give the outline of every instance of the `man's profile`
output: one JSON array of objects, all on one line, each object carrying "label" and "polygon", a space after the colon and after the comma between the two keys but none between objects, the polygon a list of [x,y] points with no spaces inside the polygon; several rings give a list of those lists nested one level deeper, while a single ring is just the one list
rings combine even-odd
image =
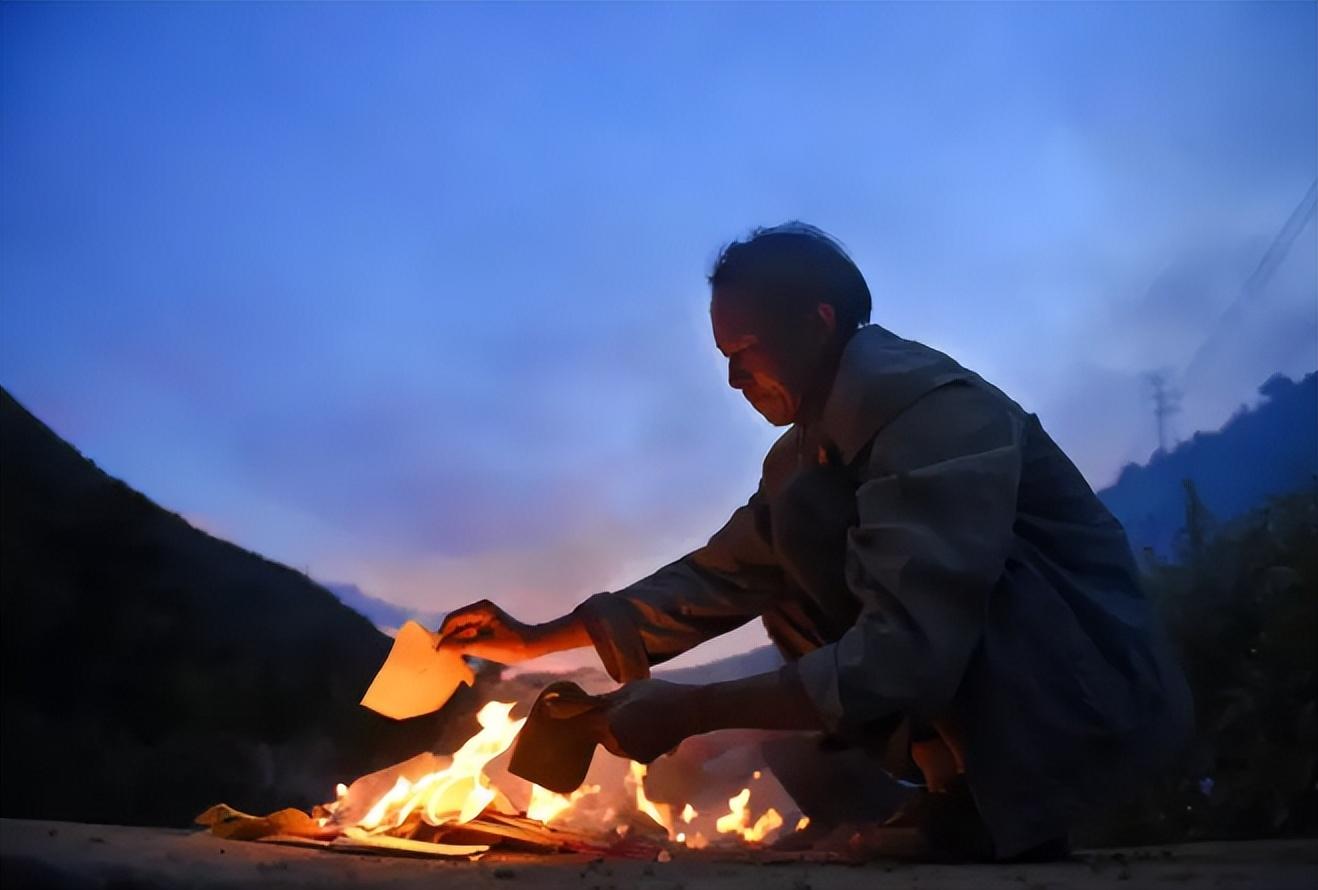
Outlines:
[{"label": "man's profile", "polygon": [[[1189,700],[1180,671],[1168,658],[1122,529],[1032,413],[946,355],[869,323],[872,296],[861,272],[837,241],[812,226],[788,222],[726,246],[710,275],[714,343],[728,360],[728,380],[770,424],[788,428],[765,457],[759,489],[704,546],[626,588],[591,596],[566,616],[536,627],[522,624],[488,601],[466,606],[445,618],[441,646],[508,664],[566,648],[592,645],[621,689],[610,696],[607,745],[615,752],[648,763],[689,736],[728,727],[815,731],[875,753],[874,769],[889,767],[880,756],[896,737],[924,775],[926,792],[907,815],[929,856],[988,859],[1055,856],[1066,849],[1066,833],[1088,812],[1158,767],[1189,732]],[[787,662],[780,671],[707,686],[683,686],[649,679],[650,668],[758,617]]]}]

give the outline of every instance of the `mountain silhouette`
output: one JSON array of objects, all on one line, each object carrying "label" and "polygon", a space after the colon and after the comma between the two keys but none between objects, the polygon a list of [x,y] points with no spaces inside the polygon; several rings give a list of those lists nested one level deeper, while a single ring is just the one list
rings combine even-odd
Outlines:
[{"label": "mountain silhouette", "polygon": [[1276,374],[1259,388],[1265,400],[1253,410],[1242,409],[1217,432],[1200,432],[1169,452],[1156,452],[1146,465],[1126,465],[1115,483],[1097,494],[1125,527],[1132,546],[1138,554],[1148,548],[1162,558],[1174,557],[1177,539],[1185,521],[1186,481],[1190,482],[1203,505],[1217,521],[1232,521],[1271,498],[1314,485],[1318,474],[1318,373],[1310,373],[1298,382]]},{"label": "mountain silhouette", "polygon": [[441,713],[397,723],[360,708],[359,700],[392,641],[304,575],[211,536],[101,471],[0,389],[0,686],[3,691],[0,810],[4,816],[147,824],[187,824],[200,810],[220,800],[253,812],[331,800],[335,784],[430,748],[446,728],[461,733],[475,696],[465,689]]}]

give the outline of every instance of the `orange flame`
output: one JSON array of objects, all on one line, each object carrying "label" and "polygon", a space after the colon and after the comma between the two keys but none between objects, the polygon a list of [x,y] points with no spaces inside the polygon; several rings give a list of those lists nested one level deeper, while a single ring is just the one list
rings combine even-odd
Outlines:
[{"label": "orange flame", "polygon": [[509,748],[525,721],[509,718],[514,703],[489,702],[478,712],[477,719],[482,729],[453,754],[448,768],[427,774],[413,782],[400,776],[393,788],[380,797],[357,825],[373,833],[386,832],[403,824],[412,813],[419,810],[424,821],[431,825],[470,822],[495,799],[497,792],[483,772],[485,765]]},{"label": "orange flame", "polygon": [[[350,789],[341,783],[335,788],[336,800],[324,807],[320,825],[335,823],[344,830],[357,829],[373,835],[389,833],[419,818],[431,826],[470,822],[491,805],[510,813],[508,800],[484,772],[489,763],[509,749],[526,720],[511,719],[514,702],[488,702],[476,716],[481,728],[454,753],[446,766],[413,779],[399,775],[392,787],[373,801],[360,801],[356,807],[348,807]],[[634,807],[665,830],[669,838],[696,850],[710,844],[699,828],[709,831],[709,817],[703,818],[689,802],[677,813],[675,804],[651,802],[645,791],[646,766],[630,761],[623,789],[634,798]],[[758,844],[784,824],[777,810],[769,807],[752,823],[749,805],[751,792],[748,786],[729,800],[729,812],[714,822],[718,833],[747,843]],[[565,796],[531,784],[526,817],[546,824],[572,815],[573,808],[582,798],[601,792],[600,785],[586,785]],[[605,825],[615,819],[612,806],[598,817]],[[803,816],[796,825],[798,832],[809,823]],[[371,803],[364,815],[359,815],[367,802]]]},{"label": "orange flame", "polygon": [[589,795],[598,793],[601,787],[597,785],[584,785],[567,796],[553,792],[532,783],[530,800],[527,807],[526,814],[529,818],[546,823],[564,814],[579,800]]},{"label": "orange flame", "polygon": [[671,808],[666,804],[656,805],[647,798],[644,788],[644,779],[647,773],[647,767],[632,760],[629,764],[629,781],[634,785],[637,810],[647,815],[668,832],[670,839],[675,837],[671,816]]},{"label": "orange flame", "polygon": [[773,807],[767,809],[752,825],[748,806],[751,790],[747,787],[729,801],[730,812],[716,820],[716,828],[719,833],[736,834],[749,843],[758,843],[783,824],[782,818]]}]

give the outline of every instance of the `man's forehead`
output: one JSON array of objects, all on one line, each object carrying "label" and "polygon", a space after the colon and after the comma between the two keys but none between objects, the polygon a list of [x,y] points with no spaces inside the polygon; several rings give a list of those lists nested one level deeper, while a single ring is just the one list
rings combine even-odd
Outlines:
[{"label": "man's forehead", "polygon": [[731,341],[743,338],[757,338],[778,328],[781,320],[752,296],[736,288],[721,287],[714,290],[711,301],[711,315],[715,336],[722,346],[730,345]]}]

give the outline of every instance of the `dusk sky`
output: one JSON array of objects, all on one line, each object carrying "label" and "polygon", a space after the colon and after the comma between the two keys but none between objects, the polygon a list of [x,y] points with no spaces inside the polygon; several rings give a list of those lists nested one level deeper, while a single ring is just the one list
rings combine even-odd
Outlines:
[{"label": "dusk sky", "polygon": [[[701,543],[754,490],[763,453],[777,434],[731,389],[708,329],[707,274],[721,244],[757,226],[798,218],[827,229],[849,247],[875,293],[875,322],[948,352],[1036,413],[1097,489],[1157,446],[1144,373],[1166,367],[1183,395],[1175,435],[1220,427],[1276,371],[1297,377],[1318,367],[1318,245],[1312,213],[1259,289],[1244,287],[1318,175],[1318,37],[1314,3],[1033,5],[5,4],[0,7],[0,385],[106,470],[204,529],[327,581],[349,582],[395,603],[438,612],[487,596],[528,621],[552,618],[591,593],[629,582]],[[763,636],[752,628],[686,656],[687,663],[732,652]]]}]

